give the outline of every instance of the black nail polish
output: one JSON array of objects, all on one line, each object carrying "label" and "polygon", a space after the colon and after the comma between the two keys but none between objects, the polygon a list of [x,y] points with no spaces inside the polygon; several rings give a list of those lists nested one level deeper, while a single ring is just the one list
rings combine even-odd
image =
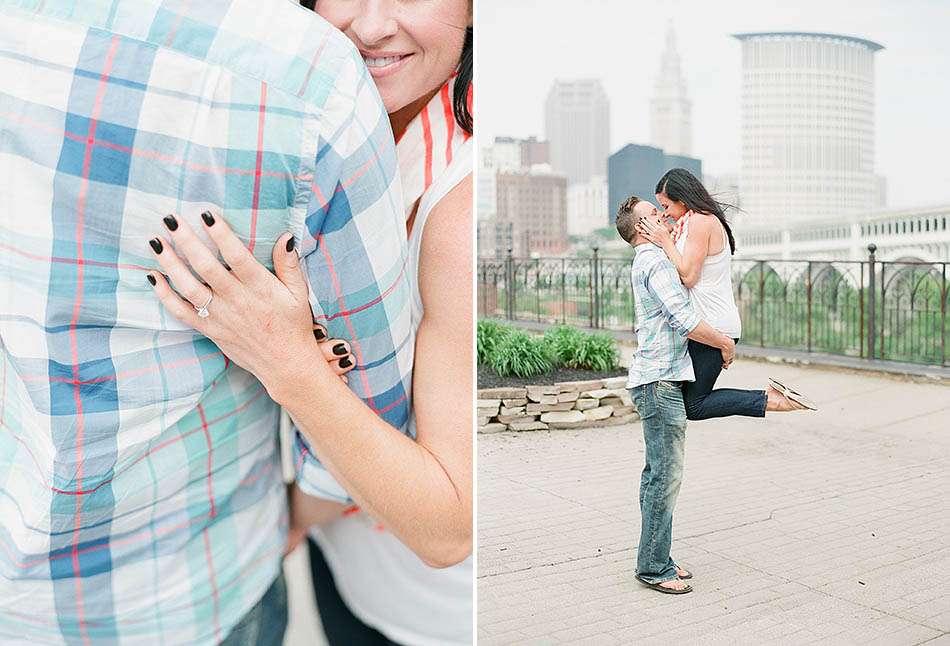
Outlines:
[{"label": "black nail polish", "polygon": [[295,240],[292,236],[287,242],[286,247],[286,251],[289,252],[293,251],[295,247]]},{"label": "black nail polish", "polygon": [[326,338],[326,334],[323,330],[319,328],[314,328],[313,333],[317,341],[322,341]]},{"label": "black nail polish", "polygon": [[176,219],[173,215],[168,215],[162,219],[168,229],[173,232],[177,230],[178,226],[178,223]]},{"label": "black nail polish", "polygon": [[156,286],[156,280],[153,275],[149,274],[146,275],[147,279],[152,286]]},{"label": "black nail polish", "polygon": [[203,213],[202,212],[201,217],[205,224],[209,227],[213,226],[215,222],[213,215],[208,211],[207,211]]},{"label": "black nail polish", "polygon": [[339,343],[333,347],[333,353],[338,356],[342,356],[348,353],[348,351],[346,347],[343,343]]},{"label": "black nail polish", "polygon": [[345,357],[339,361],[339,364],[341,368],[348,368],[352,366],[352,362],[350,358],[349,357]]},{"label": "black nail polish", "polygon": [[156,254],[161,254],[163,250],[163,246],[161,240],[157,238],[153,238],[148,242]]}]

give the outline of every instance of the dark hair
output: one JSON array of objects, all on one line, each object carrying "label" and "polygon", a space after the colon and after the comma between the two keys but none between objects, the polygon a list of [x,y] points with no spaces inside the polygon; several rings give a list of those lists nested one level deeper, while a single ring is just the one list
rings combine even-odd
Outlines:
[{"label": "dark hair", "polygon": [[733,234],[724,214],[726,208],[736,208],[731,205],[715,200],[697,178],[687,170],[682,168],[674,168],[664,174],[657,184],[655,190],[655,194],[665,194],[670,200],[683,202],[690,210],[715,216],[722,224],[726,232],[732,254],[736,253],[736,246]]},{"label": "dark hair", "polygon": [[616,227],[619,234],[623,240],[629,243],[634,239],[636,231],[635,230],[636,219],[633,212],[636,204],[642,200],[636,196],[631,196],[620,205],[617,212],[616,223]]},{"label": "dark hair", "polygon": [[[453,114],[458,125],[469,134],[473,134],[474,120],[468,101],[469,95],[469,90],[473,80],[473,27],[466,27],[466,34],[459,65],[453,88],[454,99],[453,104]],[[300,4],[307,9],[315,10],[316,0],[300,0]]]},{"label": "dark hair", "polygon": [[463,49],[453,89],[454,97],[453,104],[453,110],[456,121],[461,128],[469,134],[473,134],[473,117],[468,100],[469,92],[473,79],[473,27],[467,27]]}]

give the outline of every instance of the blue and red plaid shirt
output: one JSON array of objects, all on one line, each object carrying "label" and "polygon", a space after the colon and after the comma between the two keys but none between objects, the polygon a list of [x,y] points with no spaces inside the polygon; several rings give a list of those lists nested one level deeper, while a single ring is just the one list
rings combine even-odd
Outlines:
[{"label": "blue and red plaid shirt", "polygon": [[[223,640],[277,576],[285,543],[287,512],[277,444],[279,410],[253,376],[228,361],[214,344],[168,315],[145,280],[145,271],[158,269],[146,241],[162,231],[161,216],[176,212],[204,236],[197,215],[208,209],[224,217],[262,263],[270,267],[273,244],[285,230],[295,233],[310,282],[313,310],[334,337],[350,339],[357,366],[349,381],[354,391],[394,427],[407,429],[412,354],[405,225],[390,123],[357,51],[341,33],[290,0],[0,0],[0,643],[137,644],[211,644]],[[298,479],[309,493],[343,500],[345,493],[298,441]]]}]

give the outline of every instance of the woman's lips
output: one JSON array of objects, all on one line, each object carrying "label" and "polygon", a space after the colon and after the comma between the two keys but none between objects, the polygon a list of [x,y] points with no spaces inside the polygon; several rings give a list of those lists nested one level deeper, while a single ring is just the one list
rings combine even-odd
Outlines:
[{"label": "woman's lips", "polygon": [[412,54],[368,53],[363,52],[364,61],[371,75],[375,78],[380,78],[394,74],[403,67]]}]

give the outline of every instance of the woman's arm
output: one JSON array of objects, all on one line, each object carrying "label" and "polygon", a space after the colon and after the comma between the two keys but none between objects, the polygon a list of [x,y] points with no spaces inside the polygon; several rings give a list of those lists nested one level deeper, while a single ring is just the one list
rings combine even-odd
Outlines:
[{"label": "woman's arm", "polygon": [[642,221],[642,227],[638,229],[644,238],[661,247],[676,268],[682,282],[689,289],[697,284],[701,275],[703,263],[708,253],[710,237],[712,230],[708,217],[700,214],[691,215],[690,231],[687,237],[683,254],[679,252],[665,228],[656,225],[648,220]]},{"label": "woman's arm", "polygon": [[[472,359],[471,350],[472,318],[471,175],[435,206],[428,220],[422,242],[419,273],[419,284],[425,312],[416,335],[413,396],[417,435],[415,442],[386,424],[347,389],[335,388],[340,392],[328,393],[321,377],[315,373],[286,385],[289,389],[276,395],[293,417],[323,464],[351,495],[362,510],[381,523],[432,567],[450,566],[466,558],[472,550]],[[321,503],[297,493],[294,509],[304,524],[320,518]]]}]

